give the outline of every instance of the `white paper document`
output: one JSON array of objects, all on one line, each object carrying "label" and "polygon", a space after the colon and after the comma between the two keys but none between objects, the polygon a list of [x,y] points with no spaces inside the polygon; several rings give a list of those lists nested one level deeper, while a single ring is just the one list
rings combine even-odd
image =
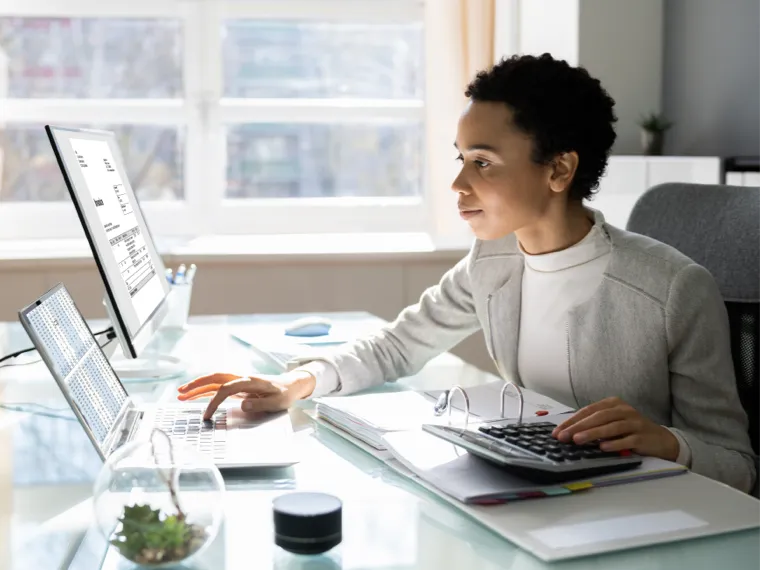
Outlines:
[{"label": "white paper document", "polygon": [[119,171],[116,167],[114,157],[106,141],[72,138],[70,142],[76,157],[88,190],[111,248],[116,263],[126,286],[139,322],[142,323],[150,316],[164,296],[161,280],[165,277],[158,274],[150,256],[145,239]]}]

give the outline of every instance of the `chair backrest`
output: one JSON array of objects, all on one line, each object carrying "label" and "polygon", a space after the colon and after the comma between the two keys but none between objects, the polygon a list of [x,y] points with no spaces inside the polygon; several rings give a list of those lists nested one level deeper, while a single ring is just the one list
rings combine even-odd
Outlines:
[{"label": "chair backrest", "polygon": [[753,449],[757,454],[760,437],[760,353],[758,346],[760,339],[760,187],[740,187],[675,183],[669,183],[653,187],[640,197],[633,208],[627,226],[628,230],[648,236],[674,247],[707,269],[714,277],[724,298],[729,318],[732,353],[739,396],[749,418],[749,433]]}]

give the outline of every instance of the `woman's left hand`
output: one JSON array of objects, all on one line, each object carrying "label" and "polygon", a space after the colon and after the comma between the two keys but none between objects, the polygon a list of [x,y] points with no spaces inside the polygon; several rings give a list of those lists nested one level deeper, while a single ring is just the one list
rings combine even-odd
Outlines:
[{"label": "woman's left hand", "polygon": [[640,455],[657,457],[674,462],[678,457],[680,446],[677,438],[666,428],[649,420],[628,404],[619,398],[611,397],[582,408],[571,417],[556,427],[553,432],[553,436],[564,442],[572,441],[578,444],[600,440],[600,448],[605,451],[616,451],[629,449]]}]

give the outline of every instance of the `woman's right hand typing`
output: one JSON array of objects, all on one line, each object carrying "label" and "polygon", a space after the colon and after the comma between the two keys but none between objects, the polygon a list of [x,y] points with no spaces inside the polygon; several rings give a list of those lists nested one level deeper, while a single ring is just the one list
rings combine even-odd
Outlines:
[{"label": "woman's right hand typing", "polygon": [[287,409],[297,400],[306,398],[313,392],[316,382],[315,376],[305,371],[297,369],[281,375],[270,375],[242,376],[225,373],[216,373],[200,377],[178,388],[178,400],[188,401],[206,397],[212,398],[204,413],[204,420],[210,419],[221,404],[229,397],[242,398],[241,409],[245,412],[274,412]]}]

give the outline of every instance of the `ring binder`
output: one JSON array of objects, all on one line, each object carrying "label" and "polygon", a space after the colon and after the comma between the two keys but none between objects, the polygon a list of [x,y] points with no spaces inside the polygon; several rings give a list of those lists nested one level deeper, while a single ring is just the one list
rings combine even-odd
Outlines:
[{"label": "ring binder", "polygon": [[505,418],[505,409],[504,400],[507,390],[510,386],[514,387],[518,395],[518,424],[522,424],[523,420],[524,400],[523,393],[519,386],[506,380],[500,394],[500,414],[502,418]]},{"label": "ring binder", "polygon": [[[451,413],[452,407],[451,403],[454,392],[457,391],[461,392],[465,403],[465,429],[469,423],[470,407],[469,398],[465,389],[458,385],[456,385],[449,390],[444,391],[434,405],[434,415],[439,416],[448,410],[449,425],[451,425]],[[510,386],[514,388],[517,394],[518,404],[518,410],[517,423],[522,425],[524,416],[524,396],[521,388],[513,382],[505,381],[500,393],[500,419],[506,419],[505,408],[505,398],[507,390]]]},{"label": "ring binder", "polygon": [[451,426],[451,413],[452,409],[451,402],[454,392],[457,391],[461,392],[465,403],[465,417],[463,430],[467,428],[469,422],[470,406],[469,398],[464,388],[456,384],[448,393],[447,399],[448,417],[448,422]]}]

